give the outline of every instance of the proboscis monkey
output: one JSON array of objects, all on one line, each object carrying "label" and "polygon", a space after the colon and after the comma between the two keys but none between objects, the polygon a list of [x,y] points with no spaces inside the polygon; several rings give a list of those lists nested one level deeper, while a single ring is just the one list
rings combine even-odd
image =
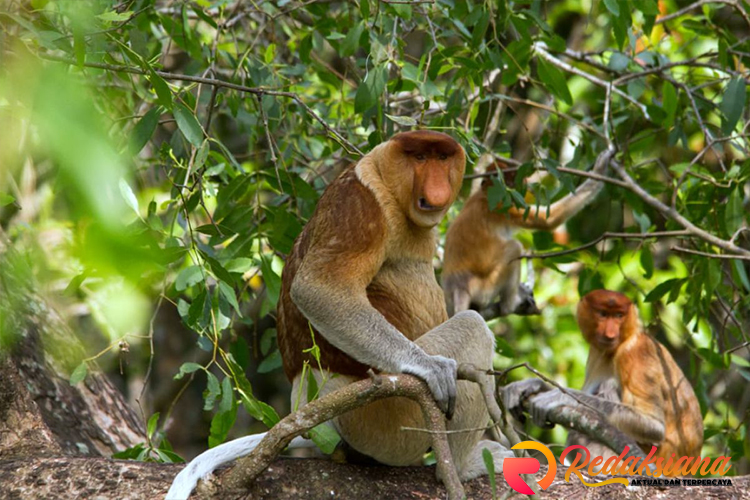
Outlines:
[{"label": "proboscis monkey", "polygon": [[[596,197],[603,185],[601,181],[588,179],[579,186],[574,193],[570,193],[548,207],[531,207],[529,212],[513,207],[501,214],[489,206],[487,194],[491,181],[487,178],[480,187],[466,202],[462,210],[449,227],[446,236],[442,280],[449,315],[472,308],[482,311],[491,311],[493,315],[524,314],[539,314],[533,295],[533,278],[524,283],[520,281],[520,256],[523,251],[522,244],[513,237],[514,228],[552,230],[576,214]],[[594,173],[600,174],[605,171],[614,151],[609,149],[599,155],[593,169]],[[504,163],[494,161],[490,155],[484,155],[478,162],[478,167],[489,164],[488,170],[508,168]],[[506,172],[504,176],[507,184],[513,181]]]},{"label": "proboscis monkey", "polygon": [[[322,370],[312,369],[321,396],[365,377],[369,367],[384,373],[409,373],[425,380],[440,408],[447,414],[447,429],[478,429],[490,420],[478,385],[456,380],[458,363],[471,363],[480,368],[491,369],[494,338],[481,316],[470,310],[448,319],[443,293],[435,278],[432,262],[437,242],[436,227],[458,195],[465,167],[465,150],[450,136],[426,130],[398,134],[372,151],[338,177],[323,193],[315,212],[295,242],[284,269],[277,318],[278,341],[285,373],[293,384],[293,406],[306,403],[308,377],[302,378],[303,365],[319,366],[307,350],[312,347],[311,329],[320,352]],[[401,427],[425,427],[419,404],[404,398],[384,399],[340,416],[332,422],[344,441],[353,449],[384,464],[400,466],[419,464],[431,443],[428,433],[401,432]],[[482,448],[488,448],[495,458],[497,469],[511,452],[495,441],[480,441],[482,430],[449,434],[448,439],[455,464],[463,480],[487,473],[482,457]],[[215,448],[196,458],[178,477],[173,485],[175,498],[185,498],[199,479],[221,464],[251,452],[263,435],[242,438]],[[298,438],[292,445],[305,443]]]},{"label": "proboscis monkey", "polygon": [[[606,290],[595,290],[583,297],[577,308],[577,320],[585,340],[590,346],[584,385],[582,391],[568,390],[575,398],[565,394],[557,388],[550,390],[540,379],[531,379],[511,384],[501,390],[507,407],[516,414],[523,399],[531,397],[528,401],[535,424],[544,425],[550,411],[561,406],[575,406],[583,403],[600,411],[610,423],[636,440],[646,453],[658,446],[653,459],[676,457],[699,457],[703,441],[703,424],[699,405],[691,385],[666,348],[643,331],[636,306],[623,294]],[[618,455],[622,450],[613,451],[581,434],[571,432],[567,445],[581,444],[589,448],[592,457]]]}]

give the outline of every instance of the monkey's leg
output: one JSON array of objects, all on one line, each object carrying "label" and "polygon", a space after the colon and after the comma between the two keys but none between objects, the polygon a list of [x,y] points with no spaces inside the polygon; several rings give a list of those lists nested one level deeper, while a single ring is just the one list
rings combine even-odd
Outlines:
[{"label": "monkey's leg", "polygon": [[[426,429],[419,404],[404,398],[388,398],[350,412],[337,419],[336,426],[343,438],[356,450],[388,465],[411,465],[420,463],[423,455],[429,448],[431,440],[428,433],[400,430],[404,427]],[[416,343],[429,354],[450,357],[461,363],[471,363],[481,369],[490,369],[494,345],[494,337],[481,317],[475,311],[464,311],[419,338]],[[480,441],[483,430],[450,434],[448,438],[455,464],[463,480],[487,473],[481,454],[483,448],[488,448],[496,459],[496,470],[502,470],[502,459],[513,454],[494,441]],[[447,422],[447,430],[459,430],[485,427],[490,419],[478,385],[467,381],[459,381],[457,385],[456,409],[452,420]],[[352,381],[351,377],[337,376],[329,381],[325,390],[330,390]]]}]

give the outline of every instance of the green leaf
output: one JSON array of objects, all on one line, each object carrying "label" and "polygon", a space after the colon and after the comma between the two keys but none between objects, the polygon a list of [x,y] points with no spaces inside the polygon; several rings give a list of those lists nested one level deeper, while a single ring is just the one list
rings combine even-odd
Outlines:
[{"label": "green leaf", "polygon": [[182,291],[200,282],[203,278],[202,267],[195,265],[193,265],[181,271],[177,277],[175,284],[176,291]]},{"label": "green leaf", "polygon": [[184,375],[192,373],[203,368],[200,364],[192,362],[187,362],[182,364],[179,370],[179,373],[174,376],[174,380],[178,380],[184,377]]},{"label": "green leaf", "polygon": [[620,11],[619,0],[603,0],[603,2],[609,12],[613,14],[614,16],[619,17],[620,15]]},{"label": "green leaf", "polygon": [[496,336],[496,350],[501,356],[511,359],[516,359],[516,354],[510,343],[500,336]]},{"label": "green leaf", "polygon": [[223,281],[219,281],[219,290],[221,294],[230,304],[235,310],[238,316],[242,317],[239,304],[236,298],[235,292],[233,288]]},{"label": "green leaf", "polygon": [[119,184],[120,193],[128,206],[140,217],[139,206],[137,198],[128,183],[124,179],[120,179]]},{"label": "green leaf", "polygon": [[227,376],[222,380],[221,387],[221,391],[222,397],[219,406],[218,411],[222,413],[230,411],[233,405],[235,400],[234,396],[234,392],[232,384],[231,377]]},{"label": "green leaf", "polygon": [[493,500],[496,499],[496,482],[494,462],[493,457],[491,453],[487,448],[483,448],[482,453],[482,457],[486,468],[488,472],[488,476],[490,483],[492,495]]},{"label": "green leaf", "polygon": [[650,279],[653,275],[654,269],[654,265],[653,256],[651,250],[650,245],[644,245],[641,251],[640,256],[640,261],[641,265],[645,271],[644,276],[645,279]]},{"label": "green leaf", "polygon": [[203,166],[207,158],[210,151],[210,145],[208,139],[204,139],[199,148],[196,152],[193,164],[193,169],[197,171],[199,169]]},{"label": "green leaf", "polygon": [[353,55],[359,47],[359,44],[361,36],[364,31],[365,26],[364,22],[360,22],[353,27],[347,34],[345,38],[340,45],[340,53],[342,57],[347,57]]},{"label": "green leaf", "polygon": [[368,19],[370,15],[370,7],[369,0],[360,0],[359,4],[360,8],[360,12],[364,20]]},{"label": "green leaf", "polygon": [[[624,54],[615,50],[612,54],[608,63],[608,66],[612,69],[616,71],[621,71],[625,70],[628,66],[630,59]],[[635,80],[640,80],[639,78]]]},{"label": "green leaf", "polygon": [[211,422],[209,439],[208,441],[209,449],[217,446],[225,441],[229,432],[235,423],[237,411],[237,406],[233,406],[228,411],[216,413]]},{"label": "green leaf", "polygon": [[219,382],[217,377],[212,373],[210,371],[206,371],[207,379],[207,389],[204,393],[204,411],[210,411],[214,406],[215,401],[221,394],[221,386]]},{"label": "green leaf", "polygon": [[160,107],[153,107],[137,122],[131,134],[131,153],[135,154],[139,153],[152,137],[157,127],[161,111]]},{"label": "green leaf", "polygon": [[172,110],[172,94],[167,82],[151,68],[149,68],[149,73],[148,78],[153,86],[157,96],[157,102],[163,106],[168,110]]},{"label": "green leaf", "polygon": [[147,434],[150,440],[156,431],[160,413],[156,412],[148,419],[147,426]]},{"label": "green leaf", "polygon": [[363,82],[360,83],[355,96],[355,112],[363,112],[368,110],[377,104],[380,97],[384,91],[388,76],[387,67],[384,65],[379,65],[369,72],[366,76]]},{"label": "green leaf", "polygon": [[647,294],[644,300],[646,302],[655,302],[661,299],[665,295],[671,292],[676,286],[679,289],[686,280],[683,278],[674,278],[663,282],[655,287],[652,291]]},{"label": "green leaf", "polygon": [[6,206],[14,202],[15,202],[15,198],[11,195],[4,193],[0,193],[0,207]]},{"label": "green leaf", "polygon": [[261,269],[263,280],[266,285],[269,299],[272,305],[275,307],[278,301],[281,288],[281,279],[273,270],[269,262],[265,256],[261,256]]},{"label": "green leaf", "polygon": [[731,134],[743,112],[745,106],[746,92],[746,85],[743,78],[739,77],[732,79],[727,86],[723,98],[720,108],[725,118],[722,123],[722,132],[727,136]]},{"label": "green leaf", "polygon": [[746,214],[743,205],[743,197],[741,193],[741,187],[733,190],[729,197],[725,210],[725,222],[727,231],[729,235],[733,235],[744,223]]},{"label": "green leaf", "polygon": [[69,381],[70,385],[74,386],[81,382],[86,377],[88,369],[87,368],[87,364],[84,360],[75,368],[70,377]]},{"label": "green leaf", "polygon": [[417,120],[411,117],[407,116],[395,116],[387,114],[385,115],[392,121],[403,126],[409,127],[413,127],[418,124]]},{"label": "green leaf", "polygon": [[667,116],[664,125],[668,128],[673,125],[678,104],[677,93],[675,89],[671,83],[665,80],[663,83],[662,90],[663,108]]},{"label": "green leaf", "polygon": [[742,285],[743,285],[748,292],[750,292],[750,280],[744,266],[743,261],[735,258],[732,262],[733,269]]},{"label": "green leaf", "polygon": [[128,20],[132,16],[133,12],[129,11],[119,13],[115,11],[109,11],[95,16],[104,21],[111,22],[120,22]]},{"label": "green leaf", "polygon": [[181,104],[176,104],[173,111],[173,114],[180,130],[188,141],[195,147],[199,147],[202,143],[204,138],[204,134],[198,121],[194,114],[184,106]]},{"label": "green leaf", "polygon": [[554,95],[569,105],[572,105],[572,97],[569,90],[563,73],[558,69],[540,58],[537,61],[537,70],[539,78]]},{"label": "green leaf", "polygon": [[310,437],[322,452],[329,455],[332,454],[341,439],[337,432],[330,426],[324,423],[315,427],[309,431]]},{"label": "green leaf", "polygon": [[485,34],[488,28],[490,20],[490,15],[488,11],[483,11],[482,16],[473,28],[472,32],[471,47],[479,47],[481,43],[484,39]]},{"label": "green leaf", "polygon": [[279,350],[276,350],[268,356],[259,364],[257,369],[258,373],[268,373],[282,366],[282,360],[281,355]]}]

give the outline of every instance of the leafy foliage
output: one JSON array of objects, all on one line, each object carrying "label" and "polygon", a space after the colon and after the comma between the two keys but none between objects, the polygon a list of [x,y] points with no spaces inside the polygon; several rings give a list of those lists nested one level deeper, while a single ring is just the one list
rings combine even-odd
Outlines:
[{"label": "leafy foliage", "polygon": [[[623,176],[615,172],[598,202],[567,224],[567,234],[518,233],[530,252],[558,253],[601,237],[604,232],[653,233],[634,238],[606,237],[597,246],[536,260],[542,317],[494,321],[499,337],[498,368],[524,360],[573,386],[581,386],[586,352],[572,314],[577,295],[602,286],[623,291],[638,301],[649,329],[673,351],[698,393],[706,418],[706,453],[747,457],[750,304],[748,202],[750,196],[746,100],[749,20],[743,3],[702,4],[671,17],[685,2],[665,1],[537,2],[440,0],[409,3],[380,0],[296,2],[35,0],[5,3],[0,9],[0,111],[4,132],[0,136],[0,244],[25,255],[39,288],[65,302],[84,304],[100,331],[91,359],[112,360],[125,342],[152,349],[154,338],[151,309],[173,304],[206,362],[184,359],[173,375],[201,384],[205,373],[204,410],[212,413],[209,444],[226,440],[241,410],[269,427],[279,420],[276,410],[254,395],[251,357],[262,359],[257,372],[277,372],[280,362],[273,329],[261,321],[277,305],[283,261],[326,185],[344,166],[397,131],[421,126],[451,133],[466,147],[471,165],[485,151],[520,162],[514,187],[495,180],[489,195],[507,206],[545,206],[571,191],[609,141],[618,147],[617,161],[643,192],[623,187]],[[149,444],[127,456],[142,458],[172,451]],[[148,354],[127,370],[150,374]],[[80,360],[70,382],[85,378],[88,360]],[[560,443],[561,429],[537,436]],[[702,231],[685,233],[685,219]],[[237,332],[252,326],[254,339]],[[732,470],[748,472],[747,461]]]}]

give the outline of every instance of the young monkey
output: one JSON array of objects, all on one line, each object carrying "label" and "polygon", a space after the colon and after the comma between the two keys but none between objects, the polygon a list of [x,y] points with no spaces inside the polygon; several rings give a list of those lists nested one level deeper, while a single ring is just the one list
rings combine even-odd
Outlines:
[{"label": "young monkey", "polygon": [[[570,193],[548,207],[534,207],[527,211],[513,207],[501,214],[489,206],[487,192],[492,183],[488,177],[482,182],[481,187],[466,202],[463,209],[449,227],[446,235],[442,281],[449,316],[471,308],[479,309],[485,317],[512,314],[530,315],[539,313],[533,294],[533,270],[529,262],[529,279],[524,284],[520,280],[520,257],[523,251],[522,245],[513,236],[513,229],[518,228],[553,230],[577,213],[594,199],[602,188],[602,181],[588,179],[579,186],[574,193]],[[592,173],[603,174],[615,150],[607,149],[598,156]],[[494,160],[490,154],[479,158],[477,166],[480,171],[487,164],[487,171],[508,168],[506,164]],[[514,181],[514,172],[502,172],[506,183],[511,185]],[[494,306],[491,302],[499,297],[499,301]]]},{"label": "young monkey", "polygon": [[[583,297],[577,308],[577,320],[583,335],[590,348],[584,385],[581,391],[568,390],[575,398],[563,393],[558,389],[551,389],[539,379],[531,379],[511,384],[501,390],[507,408],[518,416],[522,401],[527,398],[533,420],[537,425],[544,426],[550,411],[561,406],[579,406],[581,402],[600,411],[610,423],[636,440],[646,453],[656,444],[657,451],[654,457],[668,459],[671,455],[695,457],[699,456],[703,441],[703,426],[700,408],[692,387],[666,348],[644,332],[635,306],[624,294],[606,290],[595,290]],[[580,444],[589,448],[592,457],[618,455],[621,450],[616,453],[578,433],[571,432],[566,445]]]}]

